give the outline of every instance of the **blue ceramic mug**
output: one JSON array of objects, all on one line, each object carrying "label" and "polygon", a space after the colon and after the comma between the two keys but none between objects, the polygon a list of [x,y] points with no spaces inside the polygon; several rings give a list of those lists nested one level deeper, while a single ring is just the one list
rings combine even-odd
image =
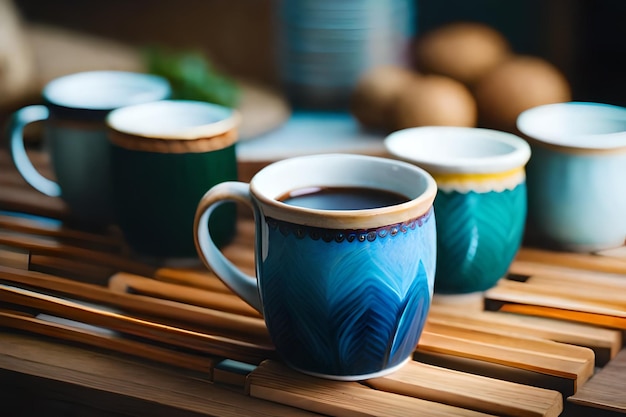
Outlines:
[{"label": "blue ceramic mug", "polygon": [[[110,111],[119,107],[164,99],[170,97],[171,89],[167,79],[154,75],[122,71],[89,71],[66,75],[50,81],[42,90],[42,104],[27,106],[14,112],[9,128],[10,137],[9,147],[12,158],[19,172],[31,186],[45,195],[62,198],[68,205],[73,219],[82,224],[105,226],[113,221],[113,211],[110,196],[110,181],[109,146],[105,123],[105,119]],[[49,151],[54,178],[47,178],[38,171],[29,158],[24,145],[23,130],[28,124],[45,120],[44,139],[45,148]]]},{"label": "blue ceramic mug", "polygon": [[494,286],[506,273],[521,244],[524,232],[527,207],[526,197],[525,166],[530,157],[530,148],[524,140],[512,134],[488,129],[460,127],[434,126],[404,129],[393,133],[384,140],[389,152],[396,157],[412,162],[430,172],[437,182],[439,190],[434,204],[437,220],[438,257],[435,290],[436,294],[459,294],[480,293]]},{"label": "blue ceramic mug", "polygon": [[[292,158],[274,163],[259,171],[249,183],[226,182],[209,189],[200,202],[195,217],[195,242],[200,257],[231,289],[262,313],[277,351],[289,366],[311,375],[342,380],[359,380],[392,372],[409,360],[420,336],[430,306],[433,291],[436,253],[436,230],[432,205],[436,192],[436,184],[431,176],[416,166],[391,159],[345,154],[327,154]],[[210,238],[207,225],[213,211],[221,204],[229,200],[242,202],[252,207],[256,226],[255,252],[257,277],[247,276],[225,258]]]}]

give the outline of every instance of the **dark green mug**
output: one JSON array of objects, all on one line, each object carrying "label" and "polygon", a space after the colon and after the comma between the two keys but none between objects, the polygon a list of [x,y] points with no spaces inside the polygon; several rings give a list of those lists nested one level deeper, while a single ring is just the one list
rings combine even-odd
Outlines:
[{"label": "dark green mug", "polygon": [[[164,100],[157,102],[125,107],[111,112],[107,120],[111,145],[112,192],[117,222],[127,243],[136,255],[162,261],[197,257],[193,236],[193,223],[196,206],[207,189],[221,182],[237,179],[237,165],[235,148],[240,117],[236,110],[204,102],[177,100]],[[219,245],[226,244],[235,233],[236,207],[233,203],[223,205],[216,214],[211,225],[211,234]]]}]

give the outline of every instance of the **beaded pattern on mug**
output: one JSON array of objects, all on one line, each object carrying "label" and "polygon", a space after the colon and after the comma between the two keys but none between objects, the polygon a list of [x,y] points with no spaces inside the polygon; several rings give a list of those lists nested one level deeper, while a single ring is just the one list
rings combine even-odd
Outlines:
[{"label": "beaded pattern on mug", "polygon": [[335,242],[340,243],[345,242],[350,243],[355,241],[359,242],[363,242],[367,241],[371,242],[379,238],[393,237],[401,233],[405,233],[409,230],[414,230],[428,221],[432,215],[433,210],[432,206],[426,213],[416,218],[400,223],[370,229],[354,230],[346,230],[330,229],[299,225],[271,218],[266,219],[269,228],[273,230],[277,229],[284,235],[292,234],[300,239],[309,236],[312,240],[317,240],[321,239],[326,242]]}]

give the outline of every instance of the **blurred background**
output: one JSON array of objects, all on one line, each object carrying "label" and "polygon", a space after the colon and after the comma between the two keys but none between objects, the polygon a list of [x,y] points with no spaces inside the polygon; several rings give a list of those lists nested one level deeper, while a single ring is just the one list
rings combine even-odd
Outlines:
[{"label": "blurred background", "polygon": [[[622,0],[379,0],[363,0],[371,12],[373,4],[391,14],[378,13],[378,26],[372,23],[376,13],[357,14],[341,9],[340,5],[367,8],[357,1],[335,2],[295,0],[132,0],[82,1],[68,0],[0,0],[0,17],[9,10],[15,11],[28,35],[21,43],[6,36],[0,37],[0,62],[17,60],[5,52],[16,45],[35,49],[34,75],[44,67],[46,74],[38,78],[39,83],[30,83],[30,94],[17,94],[17,100],[5,100],[5,109],[34,99],[42,82],[68,71],[87,69],[100,65],[125,69],[141,64],[133,63],[135,48],[142,50],[148,46],[181,50],[201,51],[222,75],[272,89],[287,98],[289,107],[348,109],[348,102],[339,100],[332,105],[317,102],[323,89],[313,85],[313,95],[290,77],[286,61],[292,64],[302,58],[313,72],[311,61],[299,55],[305,48],[293,40],[305,36],[302,27],[332,22],[333,14],[326,21],[319,17],[323,7],[334,7],[335,22],[370,27],[369,38],[356,45],[351,61],[363,63],[358,69],[362,72],[379,62],[413,66],[411,51],[402,50],[404,62],[391,62],[396,58],[358,55],[365,48],[371,48],[372,38],[393,32],[397,39],[385,48],[413,48],[416,39],[451,22],[468,21],[484,23],[499,32],[509,43],[514,54],[531,55],[543,59],[565,76],[570,86],[572,99],[626,105],[626,82],[622,79],[626,69],[626,25],[622,24],[626,11],[626,3]],[[82,57],[72,53],[72,44],[82,40],[87,42],[81,50],[94,64],[81,64]],[[339,84],[339,76],[329,71],[331,63],[317,64],[326,70],[319,76]],[[353,89],[358,77],[351,71],[349,89]],[[403,34],[410,43],[406,47],[399,45]],[[62,40],[50,46],[46,43],[55,36]],[[346,51],[343,65],[348,65],[350,54]],[[0,86],[6,75],[0,68]],[[94,41],[97,47],[90,48],[88,42]],[[408,11],[395,13],[393,7]],[[98,44],[99,39],[114,42]],[[294,7],[308,12],[293,11]],[[287,48],[292,55],[285,56]]]},{"label": "blurred background", "polygon": [[[205,50],[230,73],[273,84],[278,83],[274,46],[274,10],[277,2],[272,0],[135,0],[131,1],[115,0],[82,2],[74,0],[15,0],[15,4],[28,21],[45,23],[103,36],[138,45],[158,43],[180,47],[199,47]],[[459,20],[469,20],[485,22],[503,32],[518,52],[536,54],[547,58],[564,71],[573,86],[576,98],[584,100],[599,100],[624,104],[626,100],[626,83],[623,79],[626,67],[626,26],[622,23],[626,12],[626,1],[615,0],[416,0],[416,33],[423,33],[444,23]]]}]

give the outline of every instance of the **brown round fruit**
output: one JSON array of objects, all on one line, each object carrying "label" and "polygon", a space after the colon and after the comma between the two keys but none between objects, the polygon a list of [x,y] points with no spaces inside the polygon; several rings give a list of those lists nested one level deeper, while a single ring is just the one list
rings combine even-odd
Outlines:
[{"label": "brown round fruit", "polygon": [[436,125],[459,126],[466,126],[471,127],[476,125],[477,113],[475,101],[469,90],[461,83],[448,77],[436,75],[430,75],[417,78],[403,89],[398,96],[393,106],[393,118],[394,123],[392,130],[421,126]]},{"label": "brown round fruit", "polygon": [[366,127],[387,130],[390,126],[390,108],[399,93],[406,85],[411,83],[418,75],[409,69],[393,66],[380,66],[372,69],[368,71],[360,78],[355,87],[351,96],[350,109],[352,114]]},{"label": "brown round fruit", "polygon": [[489,71],[497,65],[508,58],[511,53],[511,48],[506,38],[499,32],[491,27],[481,23],[473,22],[457,22],[444,25],[429,32],[418,38],[415,47],[415,63],[419,72],[437,74],[448,76],[469,86],[473,85]]},{"label": "brown round fruit", "polygon": [[571,101],[571,88],[566,78],[557,68],[542,58],[520,55],[512,58],[499,65],[484,77],[476,86],[474,94],[478,108],[480,126],[514,132],[517,118],[522,111],[540,105],[567,101]]}]

